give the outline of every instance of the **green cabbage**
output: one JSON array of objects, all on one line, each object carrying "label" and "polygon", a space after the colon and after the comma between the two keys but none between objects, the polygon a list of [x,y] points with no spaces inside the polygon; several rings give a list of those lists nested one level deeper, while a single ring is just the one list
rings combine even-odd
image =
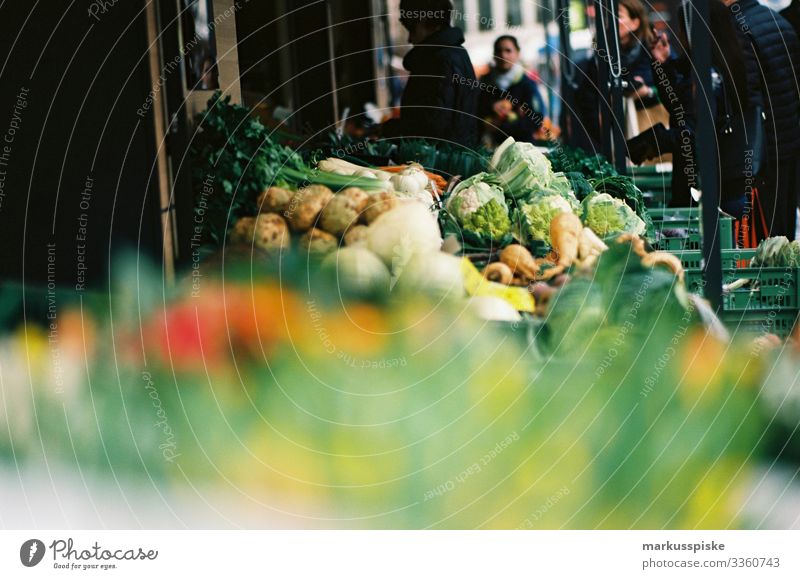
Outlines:
[{"label": "green cabbage", "polygon": [[601,238],[623,233],[633,233],[641,236],[645,233],[646,225],[625,202],[606,193],[599,193],[595,192],[586,197],[583,202],[583,219],[584,225],[590,228]]},{"label": "green cabbage", "polygon": [[540,240],[550,245],[550,223],[555,216],[561,213],[575,213],[578,206],[577,201],[571,202],[568,197],[555,193],[539,193],[532,196],[528,202],[521,203],[518,210],[515,214],[515,221],[519,227],[522,241]]},{"label": "green cabbage", "polygon": [[497,241],[510,231],[511,225],[508,208],[505,202],[503,191],[492,176],[486,173],[479,173],[461,183],[457,186],[448,200],[446,208],[456,219],[464,229]]},{"label": "green cabbage", "polygon": [[796,239],[784,246],[780,253],[781,260],[785,267],[800,267],[800,244]]},{"label": "green cabbage", "polygon": [[510,137],[497,148],[490,163],[490,169],[496,176],[503,187],[507,196],[517,199],[523,199],[529,197],[532,192],[546,190],[550,185],[553,178],[553,173],[550,162],[532,143],[517,142]]},{"label": "green cabbage", "polygon": [[776,236],[767,238],[761,241],[758,246],[755,254],[751,261],[751,267],[800,267],[800,242],[796,241],[790,242],[786,236]]}]

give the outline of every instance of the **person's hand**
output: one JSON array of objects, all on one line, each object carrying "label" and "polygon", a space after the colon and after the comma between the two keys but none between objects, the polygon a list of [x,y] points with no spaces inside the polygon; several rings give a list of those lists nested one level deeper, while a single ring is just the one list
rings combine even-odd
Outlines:
[{"label": "person's hand", "polygon": [[501,119],[506,117],[511,111],[513,107],[510,101],[506,99],[501,99],[493,105],[493,109],[496,115]]},{"label": "person's hand", "polygon": [[661,144],[666,142],[666,133],[667,129],[661,123],[657,123],[642,133],[626,141],[627,153],[628,158],[636,165],[638,165],[645,161],[670,152],[661,148]]},{"label": "person's hand", "polygon": [[635,94],[640,98],[651,98],[654,94],[653,88],[645,84],[644,79],[640,76],[636,76],[632,79],[637,83],[633,86],[637,87],[635,90]]},{"label": "person's hand", "polygon": [[670,47],[668,38],[666,33],[661,32],[656,34],[656,39],[650,49],[651,55],[657,61],[662,64],[668,60],[670,53]]}]

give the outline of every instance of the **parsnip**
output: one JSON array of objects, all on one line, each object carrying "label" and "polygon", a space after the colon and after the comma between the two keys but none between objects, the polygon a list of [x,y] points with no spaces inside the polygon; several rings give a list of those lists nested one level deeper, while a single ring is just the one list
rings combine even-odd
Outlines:
[{"label": "parsnip", "polygon": [[569,267],[574,263],[578,256],[579,250],[579,240],[583,227],[579,217],[571,213],[560,213],[553,218],[550,225],[550,234],[552,246],[557,255],[557,265],[563,268]]},{"label": "parsnip", "polygon": [[486,266],[483,272],[484,277],[488,280],[508,285],[510,285],[514,279],[514,275],[511,269],[507,264],[500,262],[495,262]]},{"label": "parsnip", "polygon": [[590,265],[595,261],[598,256],[609,248],[589,227],[584,227],[581,232],[579,239],[578,250],[578,256],[582,265]]},{"label": "parsnip", "polygon": [[529,251],[521,245],[517,244],[512,244],[503,249],[500,253],[500,261],[508,266],[514,274],[532,281],[536,278],[540,270],[538,265]]},{"label": "parsnip", "polygon": [[680,259],[675,255],[665,251],[657,251],[646,254],[641,260],[642,264],[649,267],[654,267],[657,265],[666,265],[678,278],[682,283],[684,279],[684,270]]}]

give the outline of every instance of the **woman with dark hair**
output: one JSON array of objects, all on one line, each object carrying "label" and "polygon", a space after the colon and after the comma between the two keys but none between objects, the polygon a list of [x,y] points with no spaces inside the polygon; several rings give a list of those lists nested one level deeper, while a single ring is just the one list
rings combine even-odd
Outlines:
[{"label": "woman with dark hair", "polygon": [[[649,51],[654,35],[646,8],[640,0],[619,0],[617,12],[618,23],[619,59],[612,58],[608,46],[601,46],[594,42],[592,53],[588,60],[578,64],[585,73],[574,97],[579,124],[573,124],[572,130],[581,146],[595,148],[602,141],[599,133],[601,101],[608,98],[607,89],[598,85],[599,72],[598,63],[603,60],[612,68],[619,71],[623,86],[624,96],[633,98],[637,109],[643,109],[658,104],[659,100],[651,66],[652,59]],[[602,12],[597,19],[611,16]],[[608,38],[608,42],[614,42],[614,38]]]},{"label": "woman with dark hair", "polygon": [[400,21],[409,33],[409,42],[414,47],[404,56],[403,65],[409,72],[409,77],[401,99],[400,118],[383,124],[383,136],[401,136],[440,139],[470,147],[477,146],[477,82],[469,55],[463,46],[464,36],[460,28],[450,26],[452,3],[448,0],[400,0]]},{"label": "woman with dark hair", "polygon": [[625,90],[626,96],[636,96],[640,99],[654,99],[657,93],[654,86],[649,49],[654,40],[654,35],[646,8],[640,0],[619,0],[618,7],[618,26],[622,74],[622,78],[627,84]]},{"label": "woman with dark hair", "polygon": [[[636,164],[668,153],[672,154],[673,162],[671,206],[682,207],[694,204],[690,192],[691,188],[699,189],[695,142],[695,99],[692,81],[692,66],[684,13],[681,8],[679,42],[683,47],[684,56],[677,58],[672,57],[666,34],[659,35],[651,48],[654,78],[661,87],[661,99],[670,116],[670,128],[666,128],[660,123],[628,141],[629,158]],[[710,0],[710,28],[712,40],[712,85],[714,98],[710,102],[718,135],[744,132],[743,120],[746,111],[761,110],[760,89],[748,82],[748,65],[740,38],[730,13],[719,0]],[[751,176],[749,184],[742,172],[731,174],[723,171],[720,183],[720,207],[739,220],[746,211],[746,189],[753,184]],[[719,151],[722,156],[732,156],[737,158],[720,158],[721,163],[739,160],[746,161],[747,152],[743,146],[741,152]],[[724,146],[723,137],[718,137],[720,149]]]},{"label": "woman with dark hair", "polygon": [[484,120],[483,131],[492,144],[497,145],[511,135],[516,141],[531,142],[535,131],[542,125],[544,108],[544,103],[536,83],[519,63],[520,49],[519,43],[514,36],[506,35],[497,38],[494,44],[494,65],[489,72],[480,79],[479,115]]}]

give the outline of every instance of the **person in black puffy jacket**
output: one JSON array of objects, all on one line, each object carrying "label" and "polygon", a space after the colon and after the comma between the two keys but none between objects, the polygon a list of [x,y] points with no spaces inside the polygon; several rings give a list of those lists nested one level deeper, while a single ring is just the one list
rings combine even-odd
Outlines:
[{"label": "person in black puffy jacket", "polygon": [[792,26],[800,38],[800,0],[792,0],[789,6],[783,9],[780,13]]},{"label": "person in black puffy jacket", "polygon": [[402,0],[400,6],[401,23],[409,32],[409,42],[415,46],[406,54],[403,64],[410,74],[401,101],[399,121],[385,123],[383,132],[385,136],[420,137],[445,140],[474,148],[478,143],[478,84],[469,55],[463,47],[464,35],[460,28],[450,26],[452,6],[449,0]]},{"label": "person in black puffy jacket", "polygon": [[[683,7],[679,11],[677,32],[679,43],[687,53],[679,57],[673,54],[666,33],[658,34],[650,50],[653,57],[653,76],[658,84],[663,103],[670,116],[669,129],[659,123],[628,141],[628,157],[636,164],[671,152],[673,166],[670,205],[674,207],[685,207],[695,204],[690,192],[691,188],[702,189],[698,176],[695,140],[696,118],[695,109],[697,105],[692,75],[692,64],[684,11]],[[731,14],[720,0],[712,0],[709,4],[709,25],[711,36],[716,40],[711,46],[712,82],[713,99],[701,101],[710,105],[717,134],[727,125],[725,95],[732,108],[760,107],[762,103],[754,61],[748,55],[748,47],[738,33]],[[720,176],[720,207],[736,219],[741,219],[747,211],[747,192],[752,183],[742,174],[728,174],[723,172]],[[734,121],[730,126],[739,131],[746,129]],[[745,158],[746,152],[743,148],[737,156]]]},{"label": "person in black puffy jacket", "polygon": [[800,186],[800,95],[797,84],[800,79],[800,42],[792,26],[782,16],[755,0],[725,0],[738,27],[752,47],[758,66],[766,119],[765,128],[767,151],[767,164],[761,175],[759,197],[771,237],[784,235],[794,240],[796,222],[797,191]]}]

